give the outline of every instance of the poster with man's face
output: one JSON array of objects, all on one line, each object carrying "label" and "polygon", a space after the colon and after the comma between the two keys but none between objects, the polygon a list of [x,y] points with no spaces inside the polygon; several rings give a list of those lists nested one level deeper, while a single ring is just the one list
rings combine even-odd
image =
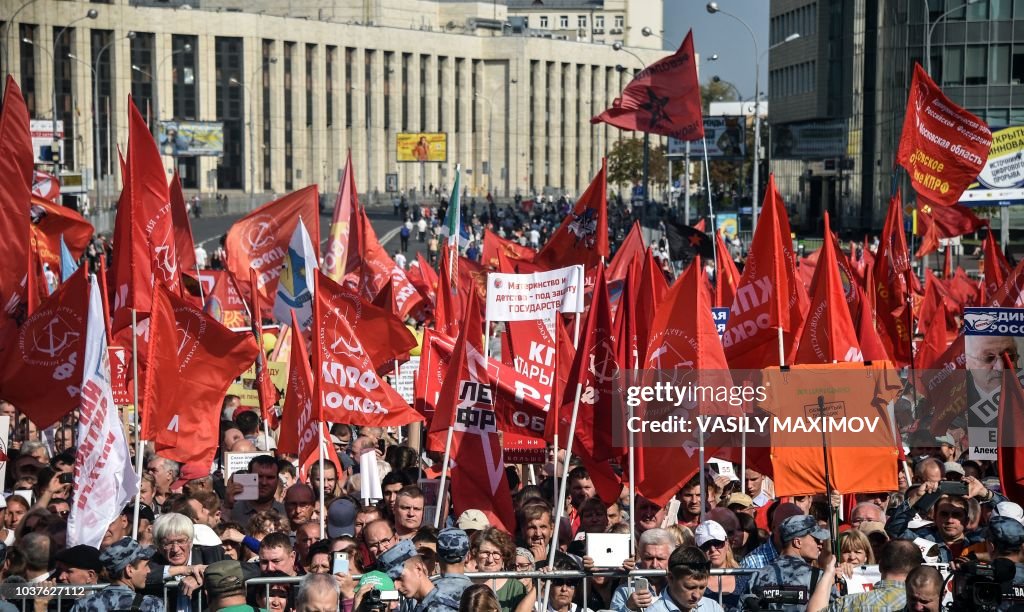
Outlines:
[{"label": "poster with man's face", "polygon": [[965,357],[968,379],[967,423],[970,458],[977,460],[995,460],[997,456],[997,436],[998,414],[1003,371],[1008,357],[1014,368],[1020,370],[1021,365],[1020,356],[1024,340],[1024,309],[992,308],[967,308],[964,315]]}]

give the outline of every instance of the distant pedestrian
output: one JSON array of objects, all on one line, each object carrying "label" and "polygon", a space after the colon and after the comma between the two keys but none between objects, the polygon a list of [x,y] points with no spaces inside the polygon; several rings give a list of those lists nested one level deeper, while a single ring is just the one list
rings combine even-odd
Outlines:
[{"label": "distant pedestrian", "polygon": [[420,217],[417,222],[417,226],[418,238],[421,243],[425,241],[426,237],[427,224],[424,218]]},{"label": "distant pedestrian", "polygon": [[428,261],[431,265],[435,264],[438,255],[439,243],[438,239],[436,234],[432,233],[430,239],[428,243]]},{"label": "distant pedestrian", "polygon": [[396,265],[403,270],[405,270],[407,265],[407,258],[403,255],[401,250],[396,250],[394,256],[394,260]]},{"label": "distant pedestrian", "polygon": [[399,236],[400,238],[400,248],[401,252],[407,252],[410,234],[410,229],[407,224],[403,224],[400,230]]}]

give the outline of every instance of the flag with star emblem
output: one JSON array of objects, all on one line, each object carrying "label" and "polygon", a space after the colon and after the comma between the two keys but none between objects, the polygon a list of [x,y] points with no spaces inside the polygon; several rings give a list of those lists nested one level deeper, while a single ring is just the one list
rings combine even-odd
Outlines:
[{"label": "flag with star emblem", "polygon": [[692,31],[689,31],[680,48],[675,53],[652,64],[638,74],[626,87],[610,108],[591,119],[591,123],[604,122],[624,130],[640,131],[672,137],[688,141],[699,140],[704,137],[700,92],[693,48]]},{"label": "flag with star emblem", "polygon": [[714,246],[709,236],[702,232],[690,226],[674,221],[666,221],[665,235],[668,241],[670,258],[674,261],[682,260],[688,262],[698,255],[704,259],[714,259]]}]

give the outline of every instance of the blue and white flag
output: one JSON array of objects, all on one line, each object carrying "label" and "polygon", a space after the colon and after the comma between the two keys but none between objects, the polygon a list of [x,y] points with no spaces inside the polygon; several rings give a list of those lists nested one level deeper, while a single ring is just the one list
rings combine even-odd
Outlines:
[{"label": "blue and white flag", "polygon": [[76,272],[79,266],[76,260],[74,259],[64,241],[63,234],[61,234],[60,239],[61,274],[61,283],[66,282],[71,275]]},{"label": "blue and white flag", "polygon": [[274,319],[281,324],[291,324],[291,310],[295,311],[296,319],[303,331],[309,329],[313,318],[312,305],[314,290],[314,279],[318,266],[317,258],[309,235],[301,217],[290,240],[287,253],[283,263],[277,288],[273,310]]}]

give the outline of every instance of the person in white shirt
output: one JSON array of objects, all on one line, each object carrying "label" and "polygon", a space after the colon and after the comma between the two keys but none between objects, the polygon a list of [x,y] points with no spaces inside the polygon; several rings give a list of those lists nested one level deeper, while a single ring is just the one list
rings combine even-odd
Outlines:
[{"label": "person in white shirt", "polygon": [[197,244],[194,249],[195,255],[196,264],[199,269],[205,269],[208,264],[208,255],[206,251],[201,244]]},{"label": "person in white shirt", "polygon": [[399,250],[395,250],[394,259],[396,265],[403,270],[405,270],[407,265],[407,258]]}]

